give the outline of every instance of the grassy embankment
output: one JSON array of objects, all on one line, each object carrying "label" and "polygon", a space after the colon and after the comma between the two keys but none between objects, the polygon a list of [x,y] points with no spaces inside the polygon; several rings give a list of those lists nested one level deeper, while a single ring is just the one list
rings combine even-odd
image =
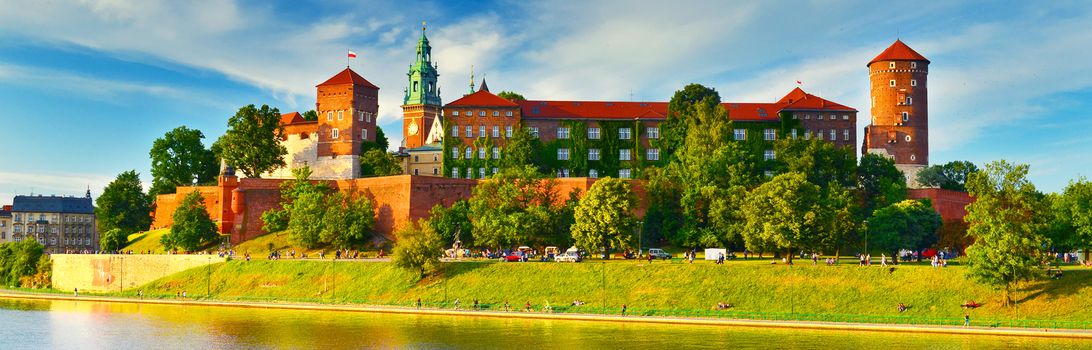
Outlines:
[{"label": "grassy embankment", "polygon": [[[791,267],[752,260],[717,265],[703,261],[692,264],[659,262],[649,265],[643,262],[525,263],[467,262],[447,263],[442,274],[421,279],[390,264],[361,262],[237,260],[171,275],[142,287],[147,295],[171,295],[184,290],[192,297],[202,297],[209,288],[214,299],[340,302],[408,305],[417,298],[434,305],[459,299],[465,308],[476,298],[486,304],[502,304],[508,300],[515,309],[528,301],[540,308],[546,301],[555,306],[567,305],[574,300],[584,300],[589,308],[629,306],[630,310],[660,309],[711,310],[717,302],[734,303],[733,312],[807,313],[890,316],[962,318],[964,311],[959,305],[966,300],[977,300],[985,305],[969,312],[975,319],[1022,319],[1092,321],[1086,310],[1092,309],[1092,269],[1069,267],[1063,279],[1025,285],[1018,294],[1019,307],[1003,308],[996,300],[998,293],[965,279],[962,267],[899,266],[892,272],[878,266],[867,267],[845,264],[838,266],[813,266],[808,262]],[[895,309],[899,302],[911,307],[902,314]]]},{"label": "grassy embankment", "polygon": [[134,252],[139,252],[152,251],[155,253],[165,253],[163,247],[160,243],[161,237],[170,231],[169,227],[130,234],[127,238],[129,243],[122,250],[131,250]]}]

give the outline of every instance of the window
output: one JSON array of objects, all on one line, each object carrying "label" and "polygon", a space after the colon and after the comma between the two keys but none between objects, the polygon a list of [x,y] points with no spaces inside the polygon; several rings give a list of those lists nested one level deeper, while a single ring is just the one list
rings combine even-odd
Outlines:
[{"label": "window", "polygon": [[486,112],[485,110],[481,110],[480,112],[479,110],[479,115],[480,117],[484,117],[486,116]]},{"label": "window", "polygon": [[531,133],[534,138],[538,138],[539,136],[539,128],[537,127],[531,127],[529,128]]},{"label": "window", "polygon": [[327,114],[327,119],[328,121],[332,121],[333,119],[333,113],[332,111],[328,111]]},{"label": "window", "polygon": [[483,138],[486,137],[486,126],[482,125],[480,126],[479,127],[479,131],[478,136]]},{"label": "window", "polygon": [[848,129],[844,129],[843,132],[843,140],[849,141],[850,139],[850,130]]},{"label": "window", "polygon": [[908,105],[912,105],[912,97],[908,96],[907,96],[905,100],[905,104]]},{"label": "window", "polygon": [[337,120],[343,120],[343,111],[338,111],[337,116]]},{"label": "window", "polygon": [[600,160],[600,150],[598,149],[589,149],[588,152],[588,160]]},{"label": "window", "polygon": [[472,147],[466,147],[465,152],[465,159],[472,159],[473,154],[473,150]]},{"label": "window", "polygon": [[764,140],[769,141],[777,140],[776,139],[776,130],[774,129],[765,129],[764,132]]},{"label": "window", "polygon": [[558,139],[568,139],[569,137],[569,128],[567,127],[558,127],[556,130]]},{"label": "window", "polygon": [[906,135],[905,137],[905,141],[908,142],[912,141],[911,140],[911,136],[910,135]]},{"label": "window", "polygon": [[598,171],[595,169],[590,169],[588,173],[588,177],[593,178],[593,179],[598,178]]},{"label": "window", "polygon": [[367,140],[368,130],[366,129],[362,129],[361,132],[361,140]]},{"label": "window", "polygon": [[910,62],[910,68],[912,69],[916,69],[917,67],[916,62]]},{"label": "window", "polygon": [[601,139],[600,138],[600,128],[596,127],[592,128],[588,128],[587,131],[587,138],[593,140]]},{"label": "window", "polygon": [[364,117],[366,113],[363,111],[359,111],[358,113],[358,117],[359,121],[364,121]]},{"label": "window", "polygon": [[478,159],[485,159],[486,153],[486,149],[483,147],[478,149]]},{"label": "window", "polygon": [[468,125],[466,126],[465,127],[465,137],[468,138],[473,137],[473,135],[472,126]]},{"label": "window", "polygon": [[829,132],[829,137],[831,141],[835,141],[837,138],[836,136],[837,134],[835,129],[830,129]]},{"label": "window", "polygon": [[495,125],[493,126],[492,127],[492,131],[491,136],[494,138],[499,138],[500,136],[500,131],[499,126]]},{"label": "window", "polygon": [[893,79],[889,81],[889,86],[894,87],[896,86],[896,81]]},{"label": "window", "polygon": [[511,125],[505,127],[505,137],[510,138],[513,136],[513,129]]},{"label": "window", "polygon": [[619,178],[626,179],[632,178],[631,177],[631,169],[625,168],[619,170]]},{"label": "window", "polygon": [[631,128],[619,128],[619,139],[626,140],[632,139],[631,138]]},{"label": "window", "polygon": [[336,139],[340,138],[339,137],[339,129],[335,128],[331,130],[331,138]]},{"label": "window", "polygon": [[843,115],[842,118],[844,120],[849,120],[849,116],[847,115]]},{"label": "window", "polygon": [[459,178],[459,171],[457,167],[453,167],[451,170],[451,177],[454,178]]},{"label": "window", "polygon": [[492,147],[492,159],[500,159],[499,147]]},{"label": "window", "polygon": [[659,137],[659,128],[657,127],[647,127],[646,130],[646,134],[649,139],[658,139]]},{"label": "window", "polygon": [[567,168],[563,168],[556,171],[556,177],[560,178],[569,177],[569,171]]},{"label": "window", "polygon": [[798,133],[797,129],[792,129],[791,132],[791,138],[795,140],[796,139],[798,138]]},{"label": "window", "polygon": [[911,162],[912,161],[915,161],[916,159],[916,155],[912,154],[910,157]]},{"label": "window", "polygon": [[912,87],[916,87],[916,79],[912,79],[910,84]]},{"label": "window", "polygon": [[822,140],[824,139],[824,135],[822,130],[818,130],[817,132],[816,130],[816,138],[820,140]]},{"label": "window", "polygon": [[824,118],[825,117],[821,114],[820,113],[817,117],[818,120],[823,120]]},{"label": "window", "polygon": [[764,153],[764,160],[768,161],[775,160],[776,155],[774,150],[765,150]]},{"label": "window", "polygon": [[479,178],[485,178],[486,176],[486,169],[484,168],[479,168]]},{"label": "window", "polygon": [[419,169],[414,169],[414,175],[419,175]]},{"label": "window", "polygon": [[499,116],[499,111],[494,110],[492,113],[493,116]]},{"label": "window", "polygon": [[623,161],[627,161],[631,160],[631,150],[629,149],[621,149],[620,152],[619,156],[619,160]]},{"label": "window", "polygon": [[506,111],[506,115],[507,117],[511,117],[513,116],[513,112],[511,111]]},{"label": "window", "polygon": [[659,149],[647,149],[646,152],[646,159],[652,161],[656,161],[660,159],[659,154]]},{"label": "window", "polygon": [[433,162],[437,162],[439,161],[438,156],[434,154],[433,157]]},{"label": "window", "polygon": [[896,63],[894,62],[890,62],[889,64],[889,68],[891,69],[895,69],[896,67]]},{"label": "window", "polygon": [[473,179],[473,169],[469,168],[467,168],[466,171],[466,178],[469,179]]},{"label": "window", "polygon": [[419,156],[415,155],[414,158],[413,157],[415,163],[418,162],[419,162]]},{"label": "window", "polygon": [[908,122],[909,118],[909,113],[907,112],[902,112],[902,121],[904,122]]},{"label": "window", "polygon": [[744,129],[734,129],[734,140],[746,140],[746,130]]},{"label": "window", "polygon": [[569,160],[569,149],[567,148],[559,148],[557,151],[557,159],[560,160]]},{"label": "window", "polygon": [[458,116],[460,115],[459,111],[455,110],[457,111],[452,111],[452,115],[454,116]]},{"label": "window", "polygon": [[767,170],[765,171],[764,172],[764,176],[768,178],[772,178],[774,175],[773,171]]},{"label": "window", "polygon": [[805,114],[804,117],[805,120],[810,120],[810,114]]},{"label": "window", "polygon": [[454,159],[458,159],[459,157],[459,151],[458,147],[453,147],[451,150],[451,157]]}]

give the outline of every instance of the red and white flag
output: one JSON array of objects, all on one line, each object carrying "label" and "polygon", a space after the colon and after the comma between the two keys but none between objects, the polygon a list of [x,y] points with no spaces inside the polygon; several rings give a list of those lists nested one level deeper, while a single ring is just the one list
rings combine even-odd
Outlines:
[{"label": "red and white flag", "polygon": [[357,56],[358,55],[354,52],[350,50],[349,49],[347,57],[350,58],[356,58]]},{"label": "red and white flag", "polygon": [[[799,85],[802,85],[802,82],[798,80],[795,82]],[[355,57],[355,55],[354,55],[350,57]]]}]

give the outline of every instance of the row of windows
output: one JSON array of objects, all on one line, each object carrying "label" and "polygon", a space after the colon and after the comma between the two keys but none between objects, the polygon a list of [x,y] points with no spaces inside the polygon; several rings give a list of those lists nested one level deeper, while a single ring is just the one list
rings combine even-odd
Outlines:
[{"label": "row of windows", "polygon": [[[897,86],[896,81],[895,79],[891,79],[889,82],[889,86],[891,87],[895,87]],[[915,87],[917,86],[916,81],[916,79],[911,79],[910,81],[910,85],[911,87]]]},{"label": "row of windows", "polygon": [[[474,159],[474,147],[466,147],[464,152],[465,156],[464,159]],[[477,150],[477,159],[486,159],[486,148],[482,147]],[[459,159],[460,151],[458,147],[453,147],[451,150],[451,155],[453,159]],[[500,159],[500,152],[498,147],[492,147],[492,159]]]},{"label": "row of windows", "polygon": [[[828,115],[821,114],[817,114],[816,117],[817,120],[824,120],[825,117],[831,120],[837,120],[839,116],[835,114],[826,114]],[[811,120],[811,114],[803,114],[803,119],[807,120]],[[849,120],[849,115],[844,114],[840,116],[842,120]],[[799,117],[794,114],[792,119],[799,119]]]},{"label": "row of windows", "polygon": [[[462,115],[469,117],[475,116],[473,110],[467,110],[462,112]],[[478,117],[486,117],[489,113],[485,110],[478,110]],[[513,111],[505,111],[505,117],[513,117]],[[500,116],[500,111],[495,110],[491,112],[491,116]],[[461,112],[455,109],[452,113],[452,116],[460,116]]]},{"label": "row of windows", "polygon": [[[65,245],[83,245],[91,245],[91,238],[70,238],[66,237],[63,241]],[[56,245],[59,240],[55,237],[50,237],[48,241],[40,237],[36,239],[39,243],[47,245]],[[17,234],[13,234],[12,239],[16,242],[21,242],[25,237]]]},{"label": "row of windows", "polygon": [[[472,168],[467,168],[465,172],[465,179],[475,179],[475,170]],[[477,178],[483,179],[487,177],[486,168],[477,168]],[[460,169],[454,166],[451,170],[451,178],[460,178]],[[497,174],[500,170],[496,167],[491,168],[491,174]]]},{"label": "row of windows", "polygon": [[[359,121],[371,122],[372,118],[374,115],[373,113],[364,111],[357,111],[357,116]],[[340,110],[336,112],[336,116],[337,120],[344,120],[344,110]],[[327,121],[333,121],[335,112],[333,111],[327,111]]]},{"label": "row of windows", "polygon": [[[332,129],[331,130],[331,134],[330,134],[332,139],[339,139],[340,137],[340,131],[338,128],[334,128]],[[368,131],[367,129],[363,129],[361,130],[361,134],[360,136],[361,140],[366,140],[368,136]]]},{"label": "row of windows", "polygon": [[[831,141],[838,141],[838,130],[836,129],[825,130],[819,130],[814,132],[814,137],[820,140],[824,140],[825,138]],[[841,139],[845,141],[852,141],[852,138],[850,134],[850,129],[842,129],[842,135]],[[805,140],[810,140],[813,136],[813,131],[807,129],[804,136]],[[797,138],[796,130],[794,129],[792,132],[792,137],[793,139]]]},{"label": "row of windows", "polygon": [[[497,138],[501,137],[500,126],[495,125],[491,127],[491,132],[489,135],[494,138]],[[472,126],[468,125],[464,127],[466,139],[474,137],[474,130]],[[478,137],[487,137],[487,127],[481,124],[478,128]],[[504,133],[504,137],[508,138],[512,137],[513,133],[512,125],[505,126]],[[459,137],[459,125],[453,125],[450,132],[452,137]]]},{"label": "row of windows", "polygon": [[[597,140],[601,138],[601,129],[598,127],[589,127],[587,130],[587,138],[593,140]],[[557,127],[557,139],[570,139],[570,127]],[[659,127],[646,127],[646,134],[648,139],[659,139]],[[619,128],[619,139],[626,140],[631,139],[632,129],[627,127]],[[537,136],[537,128],[535,128],[535,133]]]},{"label": "row of windows", "polygon": [[[419,155],[414,155],[413,158],[413,162],[416,163],[420,162],[420,158]],[[433,162],[438,162],[439,160],[437,155],[433,155]],[[458,151],[454,152],[457,153],[457,152]]]},{"label": "row of windows", "polygon": [[[894,62],[889,62],[889,68],[891,69],[895,69],[896,67],[896,63]],[[910,68],[912,69],[916,69],[916,62],[910,62]]]},{"label": "row of windows", "polygon": [[[646,159],[652,161],[656,161],[660,159],[660,152],[658,148],[646,149]],[[632,160],[632,149],[619,149],[619,161],[628,161]],[[559,148],[557,151],[557,160],[570,160],[570,149],[566,148]],[[600,154],[600,150],[594,148],[588,150],[588,160],[593,161],[601,160]]]},{"label": "row of windows", "polygon": [[[742,141],[747,139],[747,134],[746,129],[733,129],[733,136],[734,140]],[[764,129],[763,136],[764,140],[769,141],[775,141],[777,136],[776,133],[776,129]]]},{"label": "row of windows", "polygon": [[[434,166],[432,173],[434,175],[439,175],[439,169],[435,167]],[[420,169],[414,169],[414,174],[412,175],[420,175]]]}]

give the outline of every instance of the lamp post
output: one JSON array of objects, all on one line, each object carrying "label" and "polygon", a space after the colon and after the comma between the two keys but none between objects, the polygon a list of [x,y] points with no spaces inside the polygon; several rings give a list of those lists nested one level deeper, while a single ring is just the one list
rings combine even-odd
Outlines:
[{"label": "lamp post", "polygon": [[867,254],[868,252],[868,237],[869,231],[868,224],[868,220],[863,220],[863,224],[865,233],[865,252],[863,253]]}]

